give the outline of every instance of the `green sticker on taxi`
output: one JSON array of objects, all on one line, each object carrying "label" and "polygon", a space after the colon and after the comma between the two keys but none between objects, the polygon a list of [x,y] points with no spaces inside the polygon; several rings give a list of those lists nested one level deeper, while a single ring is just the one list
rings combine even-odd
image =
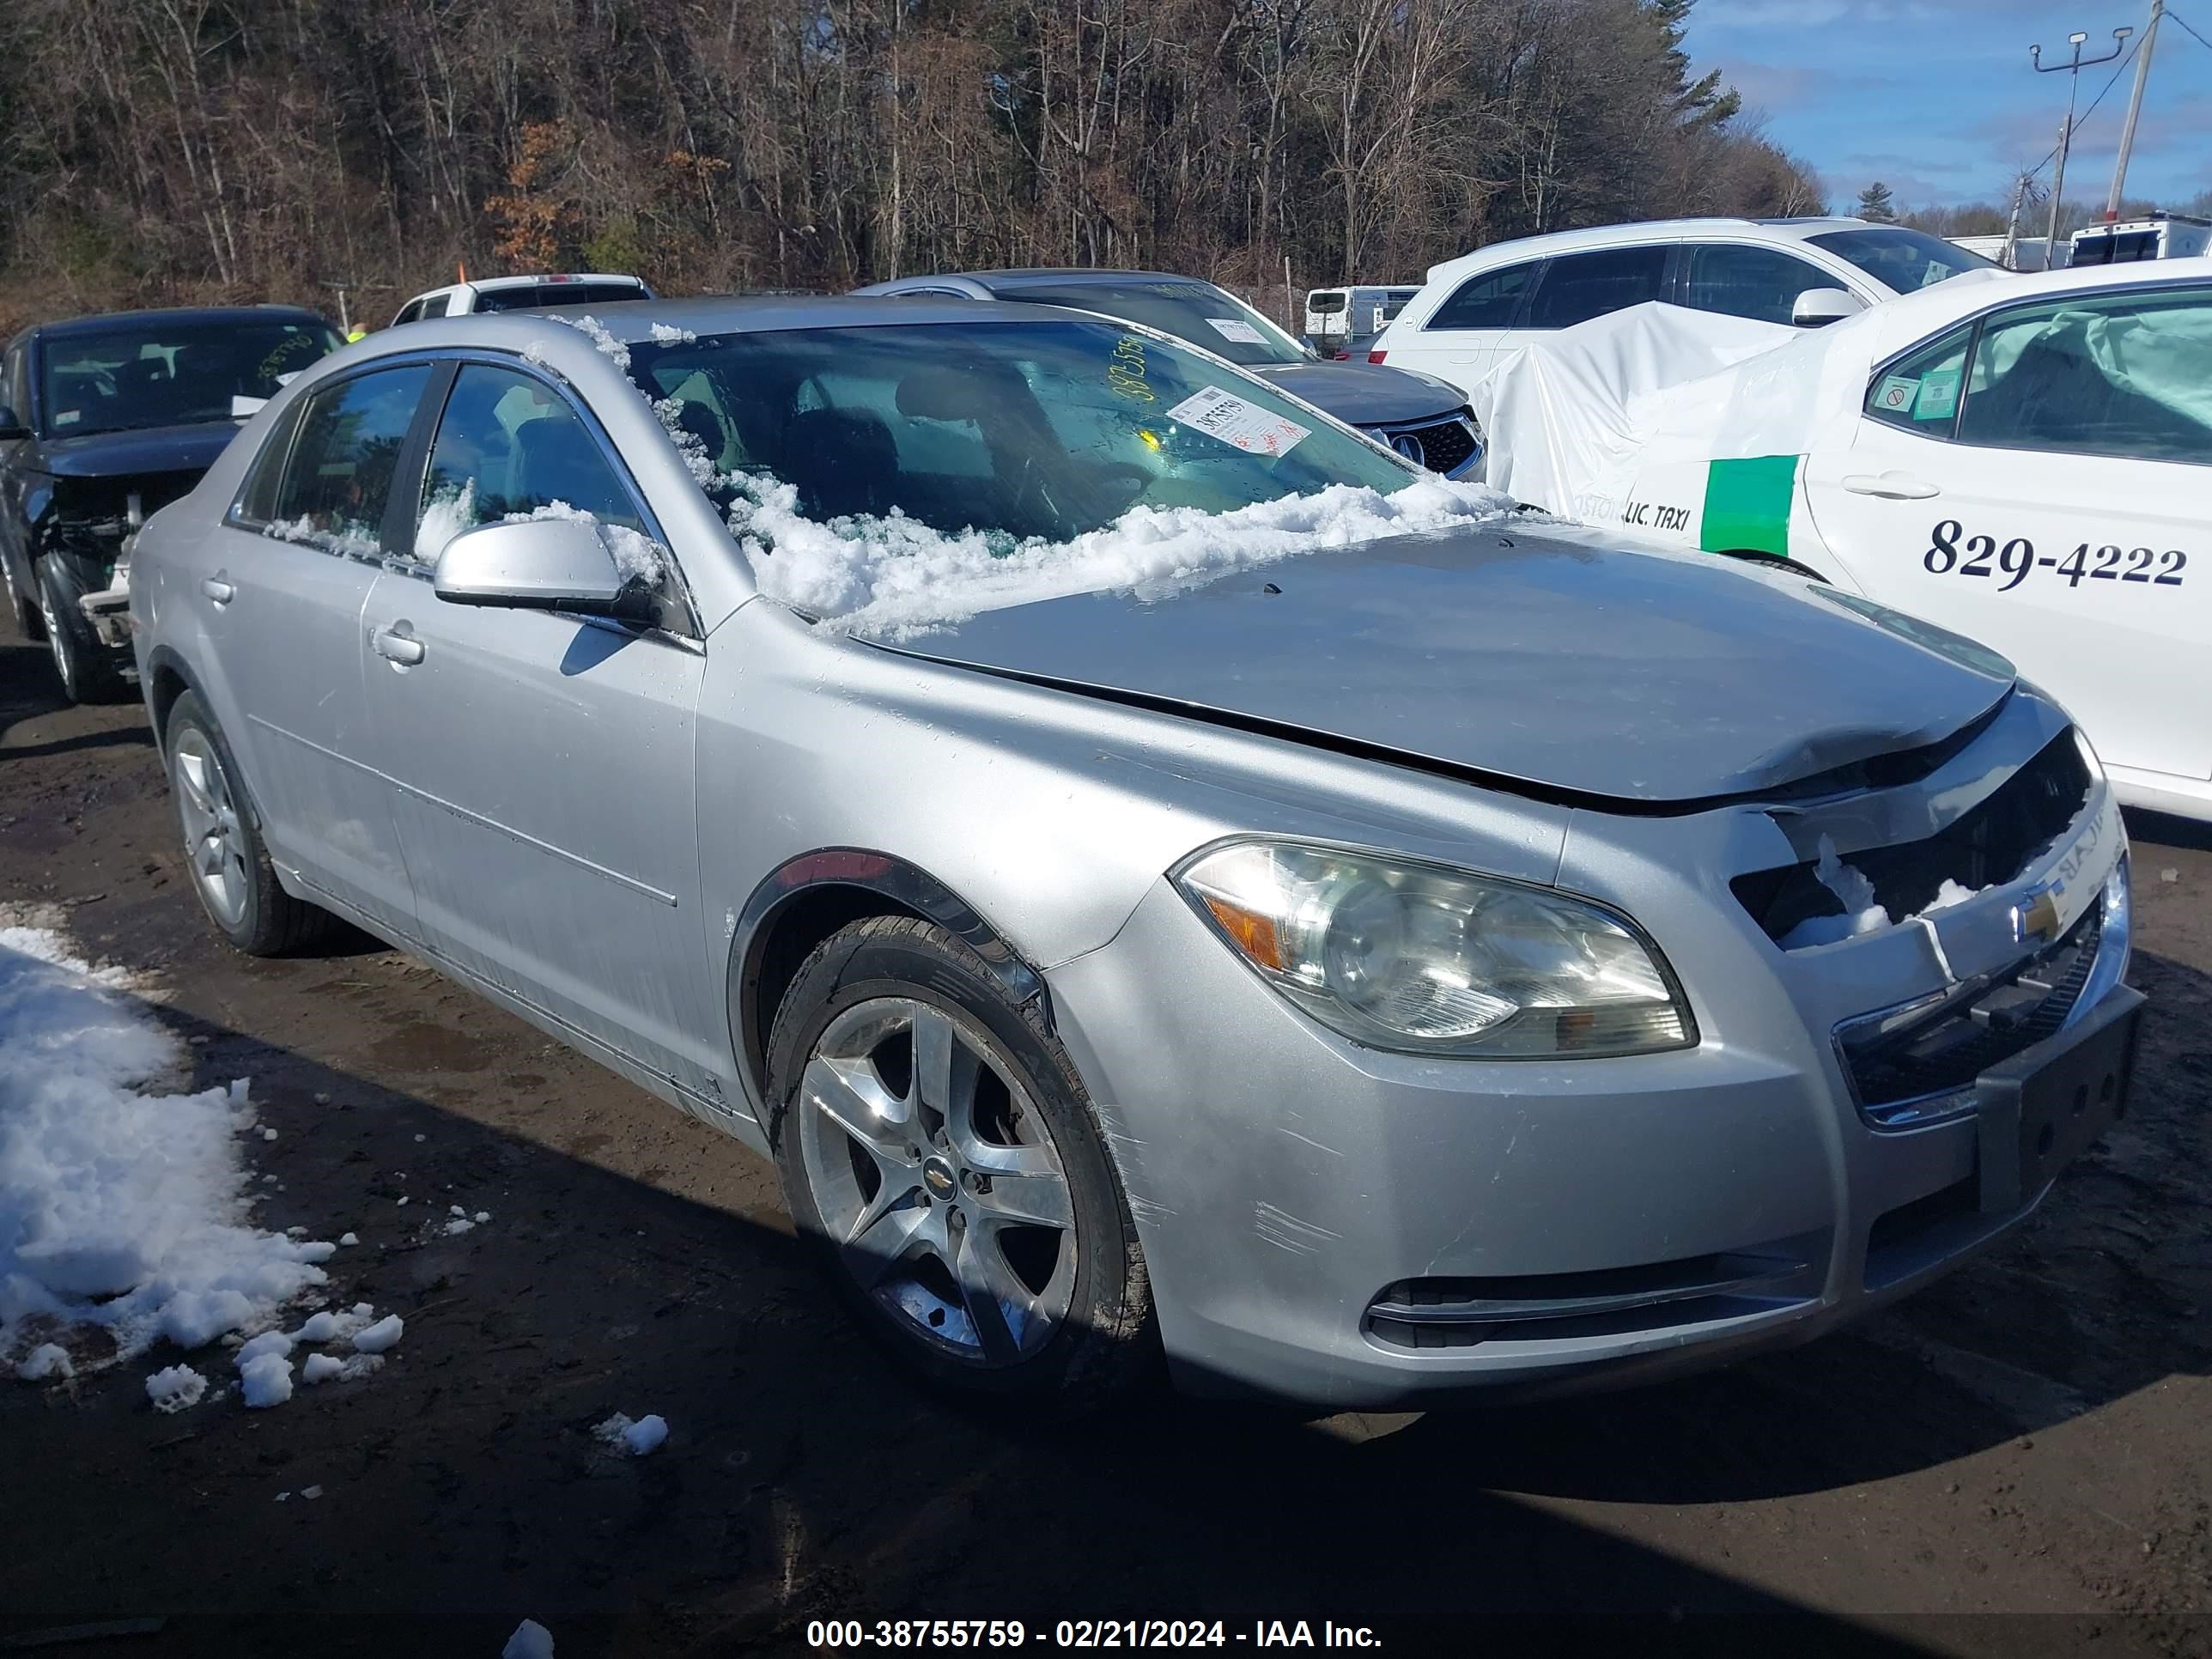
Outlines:
[{"label": "green sticker on taxi", "polygon": [[1957,410],[1961,374],[1959,368],[1940,368],[1929,371],[1921,379],[1911,416],[1916,422],[1948,419]]}]

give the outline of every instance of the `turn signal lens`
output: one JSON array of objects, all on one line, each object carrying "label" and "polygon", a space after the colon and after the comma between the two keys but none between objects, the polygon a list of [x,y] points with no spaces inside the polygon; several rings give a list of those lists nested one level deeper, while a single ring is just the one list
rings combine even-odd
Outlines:
[{"label": "turn signal lens", "polygon": [[1688,1046],[1697,1039],[1686,1005],[1654,954],[1625,921],[1595,905],[1552,890],[1426,864],[1315,846],[1253,842],[1220,847],[1194,858],[1173,878],[1227,943],[1283,995],[1332,1030],[1370,1046],[1403,1052],[1504,1057],[1615,1056]]},{"label": "turn signal lens", "polygon": [[1387,353],[1386,349],[1370,349],[1366,359],[1371,364],[1380,365],[1385,362]]}]

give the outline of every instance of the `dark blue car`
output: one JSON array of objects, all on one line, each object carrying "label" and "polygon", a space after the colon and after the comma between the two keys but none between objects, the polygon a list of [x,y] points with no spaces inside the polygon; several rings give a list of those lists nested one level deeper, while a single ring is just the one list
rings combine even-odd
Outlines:
[{"label": "dark blue car", "polygon": [[33,325],[15,337],[0,356],[0,564],[11,617],[30,637],[47,639],[66,695],[81,702],[111,693],[130,661],[120,603],[87,609],[82,600],[115,589],[128,538],[147,515],[189,492],[250,414],[289,378],[341,345],[337,333],[316,313],[281,306],[112,313]]}]

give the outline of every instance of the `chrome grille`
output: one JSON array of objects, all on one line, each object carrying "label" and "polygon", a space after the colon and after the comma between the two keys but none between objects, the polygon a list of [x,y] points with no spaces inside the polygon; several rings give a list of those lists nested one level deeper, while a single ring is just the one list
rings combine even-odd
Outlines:
[{"label": "chrome grille", "polygon": [[[1455,414],[1443,420],[1415,426],[1382,428],[1376,434],[1385,445],[1431,470],[1448,475],[1457,471],[1480,453],[1480,441],[1468,420]],[[1410,439],[1413,453],[1409,453],[1405,442]]]}]

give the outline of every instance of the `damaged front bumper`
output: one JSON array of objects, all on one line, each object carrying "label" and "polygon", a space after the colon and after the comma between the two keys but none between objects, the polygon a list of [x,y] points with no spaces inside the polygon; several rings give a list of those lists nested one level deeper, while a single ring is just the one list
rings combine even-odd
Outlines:
[{"label": "damaged front bumper", "polygon": [[[1823,804],[1660,817],[1575,817],[1558,884],[1627,908],[1668,953],[1691,997],[1701,1039],[1695,1049],[1620,1059],[1521,1062],[1424,1058],[1368,1050],[1319,1028],[1243,969],[1164,881],[1108,946],[1049,972],[1055,1018],[1108,1131],[1146,1252],[1170,1359],[1187,1388],[1267,1393],[1334,1409],[1436,1403],[1462,1394],[1508,1396],[1644,1382],[1812,1338],[1952,1268],[2030,1213],[2059,1168],[2124,1109],[2139,996],[2121,983],[2130,943],[2123,829],[2100,775],[2027,866],[1963,902],[1818,950],[1783,951],[1730,877],[1792,864],[1797,842],[1824,835],[1866,856],[1881,835],[1976,831],[1972,814],[2068,729],[2054,708],[2027,694],[1981,738],[1922,781]],[[1845,1035],[1870,1015],[1936,1005],[1962,1023],[1913,1060],[1942,1079],[1918,1111],[1887,1122],[1868,1109]],[[2052,946],[2094,927],[2066,983],[2038,994],[2033,976]],[[2002,1042],[1954,1049],[2008,1019]]]},{"label": "damaged front bumper", "polygon": [[114,584],[104,590],[82,595],[77,602],[100,645],[120,653],[130,651],[133,625],[129,611],[130,597],[126,567],[118,567]]}]

